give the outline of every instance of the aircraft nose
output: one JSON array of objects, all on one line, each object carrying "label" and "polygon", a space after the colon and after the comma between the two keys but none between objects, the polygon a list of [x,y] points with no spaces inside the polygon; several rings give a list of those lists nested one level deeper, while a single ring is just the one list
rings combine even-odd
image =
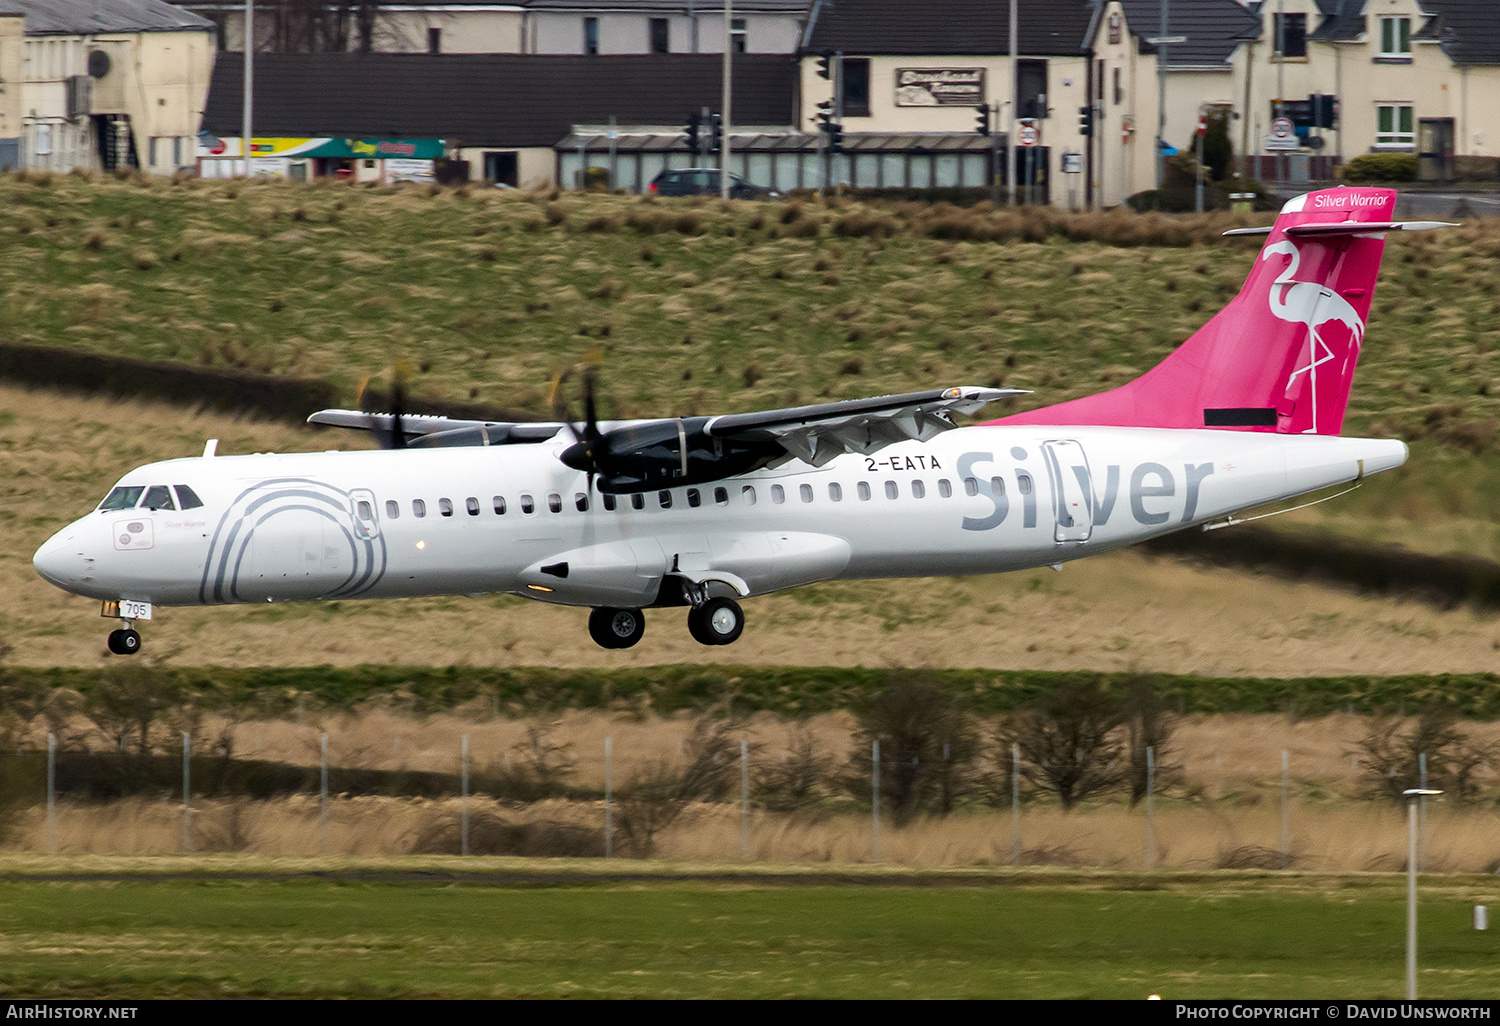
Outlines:
[{"label": "aircraft nose", "polygon": [[83,581],[87,560],[80,548],[77,527],[68,527],[54,535],[38,549],[33,558],[34,567],[42,577],[57,586],[67,590]]}]

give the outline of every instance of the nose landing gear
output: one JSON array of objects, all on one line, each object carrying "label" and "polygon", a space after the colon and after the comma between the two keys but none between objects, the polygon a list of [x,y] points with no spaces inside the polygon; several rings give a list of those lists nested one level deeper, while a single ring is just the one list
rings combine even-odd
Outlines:
[{"label": "nose landing gear", "polygon": [[120,655],[132,655],[138,652],[141,646],[141,638],[138,632],[130,625],[130,621],[126,621],[127,627],[110,632],[107,639],[107,646],[110,652]]}]

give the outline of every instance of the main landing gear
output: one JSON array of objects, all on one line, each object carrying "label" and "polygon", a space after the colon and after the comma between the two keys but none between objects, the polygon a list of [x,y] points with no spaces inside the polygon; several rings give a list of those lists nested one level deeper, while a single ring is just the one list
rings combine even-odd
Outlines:
[{"label": "main landing gear", "polygon": [[[702,644],[711,646],[731,644],[739,638],[744,628],[744,614],[738,603],[726,597],[714,597],[692,607],[688,616],[688,629],[693,638]],[[605,649],[624,649],[634,645],[644,636],[645,624],[642,609],[635,608],[597,607],[591,611],[588,621],[589,633],[595,642]]]},{"label": "main landing gear", "polygon": [[107,646],[110,652],[120,655],[132,655],[138,652],[141,646],[141,638],[138,632],[128,625],[130,621],[126,621],[127,627],[115,630],[108,635]]}]

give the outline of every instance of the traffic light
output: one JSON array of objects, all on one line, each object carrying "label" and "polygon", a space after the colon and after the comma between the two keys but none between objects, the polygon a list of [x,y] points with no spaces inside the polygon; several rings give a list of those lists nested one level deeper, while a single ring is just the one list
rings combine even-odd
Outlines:
[{"label": "traffic light", "polygon": [[828,127],[830,151],[835,153],[842,152],[842,124],[837,122],[830,122]]},{"label": "traffic light", "polygon": [[710,122],[710,127],[711,141],[710,152],[716,153],[720,151],[722,147],[722,116],[718,113],[711,115]]},{"label": "traffic light", "polygon": [[826,52],[817,56],[817,76],[826,80],[831,80],[831,66],[832,54]]},{"label": "traffic light", "polygon": [[1092,105],[1086,105],[1079,108],[1079,129],[1080,135],[1087,137],[1092,135],[1093,127],[1094,114]]},{"label": "traffic light", "polygon": [[699,151],[701,120],[700,112],[691,113],[684,131],[688,148],[695,156]]},{"label": "traffic light", "polygon": [[976,115],[976,125],[975,130],[977,134],[988,137],[991,133],[991,111],[988,105],[979,105],[974,108]]},{"label": "traffic light", "polygon": [[818,123],[818,130],[825,133],[829,131],[833,118],[833,104],[832,100],[826,100],[817,104],[817,110],[816,119]]}]

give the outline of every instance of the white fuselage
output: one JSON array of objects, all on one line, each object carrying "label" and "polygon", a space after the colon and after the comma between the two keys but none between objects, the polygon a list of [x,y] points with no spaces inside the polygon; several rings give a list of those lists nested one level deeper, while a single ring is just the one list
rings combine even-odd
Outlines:
[{"label": "white fuselage", "polygon": [[566,439],[530,445],[193,458],[150,464],[125,475],[120,485],[190,485],[205,505],[188,510],[134,508],[91,513],[55,534],[35,555],[37,570],[62,589],[88,596],[175,605],[506,592],[579,606],[649,606],[671,573],[752,596],[821,580],[990,573],[1064,562],[1398,466],[1407,454],[1400,441],[1204,430],[979,426],[950,430],[928,441],[893,444],[872,456],[844,455],[817,470],[800,462],[698,486],[615,497],[612,511],[581,474],[558,461]]}]

